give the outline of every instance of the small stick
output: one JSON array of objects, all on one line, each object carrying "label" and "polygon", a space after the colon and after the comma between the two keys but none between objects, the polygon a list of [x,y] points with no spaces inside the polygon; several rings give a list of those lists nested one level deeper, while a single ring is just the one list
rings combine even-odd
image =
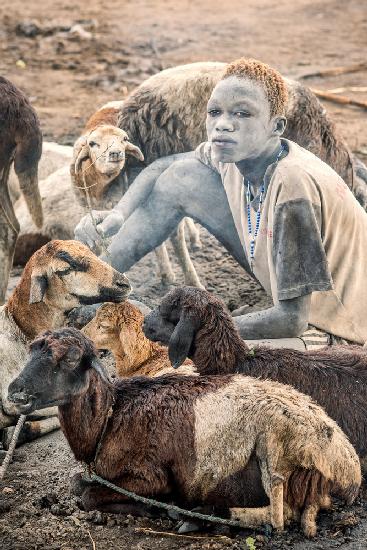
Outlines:
[{"label": "small stick", "polygon": [[134,529],[135,532],[142,532],[148,534],[162,536],[193,539],[199,540],[197,539],[219,539],[231,542],[233,542],[232,539],[223,535],[216,535],[210,536],[200,535],[194,536],[196,535],[188,535],[163,531],[156,531],[150,528],[139,527]]},{"label": "small stick", "polygon": [[87,528],[86,530],[91,540],[93,548],[93,550],[96,550],[96,545],[93,539],[89,530]]},{"label": "small stick", "polygon": [[346,91],[361,93],[366,93],[367,91],[367,87],[356,87],[353,86],[349,87],[343,87],[325,90],[329,93],[336,93],[336,94],[345,92]]},{"label": "small stick", "polygon": [[317,89],[311,88],[311,90],[316,96],[329,101],[340,104],[357,106],[362,108],[367,109],[367,101],[361,101],[355,100],[345,96],[341,96]]},{"label": "small stick", "polygon": [[8,449],[7,454],[0,469],[0,481],[4,478],[6,471],[9,465],[12,458],[21,429],[26,419],[26,415],[21,415],[18,420],[18,422],[14,431],[12,439]]},{"label": "small stick", "polygon": [[307,73],[298,77],[301,79],[305,79],[317,77],[337,76],[343,74],[357,72],[367,69],[367,62],[360,62],[362,63],[355,64],[348,66],[344,66],[328,69],[320,70],[313,73]]}]

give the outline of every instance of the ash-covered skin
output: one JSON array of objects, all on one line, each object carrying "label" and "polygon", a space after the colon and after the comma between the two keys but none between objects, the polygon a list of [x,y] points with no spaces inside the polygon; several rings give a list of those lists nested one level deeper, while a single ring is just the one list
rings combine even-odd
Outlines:
[{"label": "ash-covered skin", "polygon": [[[111,227],[116,228],[116,211],[126,220],[113,239],[109,250],[112,266],[123,272],[127,270],[149,252],[165,241],[185,215],[190,217],[202,225],[219,240],[237,261],[251,274],[250,268],[236,229],[220,175],[204,165],[194,157],[194,152],[168,158],[158,160],[141,173],[112,213]],[[276,160],[281,148],[281,136],[285,128],[286,121],[284,116],[270,116],[269,102],[261,85],[246,78],[231,76],[219,82],[213,91],[208,104],[207,126],[208,140],[212,143],[217,159],[224,162],[235,162],[240,171],[251,181],[254,195],[261,184],[267,167]],[[292,337],[300,335],[307,327],[311,294],[283,301],[266,310],[236,317],[235,322],[242,336],[251,339]],[[77,238],[83,239],[83,235],[76,233]]]}]

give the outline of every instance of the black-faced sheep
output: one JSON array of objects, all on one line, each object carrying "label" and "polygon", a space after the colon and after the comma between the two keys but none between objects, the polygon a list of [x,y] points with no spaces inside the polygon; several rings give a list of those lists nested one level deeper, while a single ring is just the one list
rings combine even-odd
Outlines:
[{"label": "black-faced sheep", "polygon": [[[165,373],[174,372],[169,359],[167,348],[148,340],[143,333],[142,326],[144,316],[138,308],[127,300],[122,303],[106,303],[99,307],[95,316],[81,331],[93,341],[97,349],[106,349],[114,353],[116,372],[119,377],[134,376],[157,376]],[[177,374],[195,374],[191,360],[186,360],[182,366],[177,370]]]},{"label": "black-faced sheep", "polygon": [[274,349],[258,346],[251,349],[239,335],[232,318],[221,300],[203,290],[187,287],[173,290],[164,297],[159,307],[145,317],[143,329],[147,337],[169,346],[169,356],[173,366],[178,367],[187,356],[192,359],[198,372],[203,375],[239,373],[289,384],[313,398],[336,421],[346,434],[362,459],[367,457],[367,359],[367,352],[358,346],[334,346],[316,351],[299,351],[291,349]]},{"label": "black-faced sheep", "polygon": [[14,412],[5,399],[9,382],[19,373],[24,364],[28,344],[38,333],[47,329],[58,328],[65,324],[68,311],[82,304],[90,304],[105,301],[122,301],[131,290],[127,278],[96,257],[87,247],[76,241],[51,241],[36,252],[25,266],[21,279],[6,303],[0,310],[0,429],[14,422]]},{"label": "black-faced sheep", "polygon": [[38,119],[36,114],[25,95],[8,80],[0,76],[0,305],[4,301],[17,238],[19,231],[19,224],[15,215],[8,186],[8,179],[11,166],[14,162],[15,172],[18,178],[20,189],[23,195],[28,209],[36,226],[41,228],[43,219],[41,200],[38,188],[37,169],[42,147],[42,136]]},{"label": "black-faced sheep", "polygon": [[[143,162],[144,156],[140,149],[130,142],[128,134],[117,126],[119,116],[123,107],[123,102],[110,102],[91,116],[87,123],[83,134],[76,142],[74,146],[74,157],[70,167],[70,172],[75,194],[84,206],[87,202],[85,186],[88,190],[90,205],[99,210],[104,209],[111,209],[120,199],[139,170],[129,174],[125,169],[125,164],[131,162],[131,158]],[[187,227],[190,238],[195,247],[200,247],[199,233],[193,221],[187,218],[179,224],[178,229],[173,235],[171,240],[174,250],[183,272],[186,284],[201,287],[200,282],[186,246],[185,235],[185,227]],[[174,282],[175,278],[165,244],[163,244],[155,251],[163,284]]]},{"label": "black-faced sheep", "polygon": [[[354,449],[338,426],[312,401],[289,386],[239,375],[202,377],[173,375],[154,378],[134,377],[111,384],[96,356],[92,342],[75,329],[65,329],[44,333],[31,344],[29,361],[16,380],[11,383],[8,397],[22,414],[50,404],[58,405],[61,427],[77,460],[93,465],[97,474],[128,490],[150,497],[173,495],[188,504],[201,503],[229,509],[231,517],[238,519],[243,527],[268,523],[281,530],[287,517],[300,518],[304,533],[308,536],[315,536],[317,514],[320,507],[329,508],[331,494],[336,494],[349,503],[356,497],[361,481],[360,464]],[[85,488],[82,498],[86,508],[98,507],[104,509],[127,501],[120,494],[99,486]],[[263,505],[267,495],[271,504],[262,508],[247,507]]]}]

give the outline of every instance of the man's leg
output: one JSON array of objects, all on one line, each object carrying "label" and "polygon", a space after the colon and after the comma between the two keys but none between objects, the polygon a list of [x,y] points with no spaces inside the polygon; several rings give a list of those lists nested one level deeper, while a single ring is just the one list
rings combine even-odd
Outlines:
[{"label": "man's leg", "polygon": [[232,255],[244,268],[248,270],[248,263],[236,230],[225,192],[219,175],[196,159],[188,159],[173,163],[157,180],[147,201],[136,209],[128,218],[119,232],[115,235],[109,248],[110,257],[103,258],[121,272],[126,271],[144,256],[166,240],[185,215],[189,216],[202,225],[220,241]]}]

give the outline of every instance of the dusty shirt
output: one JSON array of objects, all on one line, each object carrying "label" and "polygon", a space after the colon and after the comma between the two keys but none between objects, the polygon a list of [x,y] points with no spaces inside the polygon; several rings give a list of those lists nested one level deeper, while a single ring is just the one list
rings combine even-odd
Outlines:
[{"label": "dusty shirt", "polygon": [[[358,343],[364,343],[367,338],[367,215],[347,186],[334,170],[314,155],[291,141],[283,139],[283,146],[289,153],[277,163],[269,166],[264,178],[266,193],[261,210],[261,220],[254,253],[253,274],[272,298],[274,303],[312,293],[309,323],[322,330]],[[249,259],[250,241],[247,219],[246,180],[234,164],[217,162],[211,150],[209,142],[197,146],[196,155],[199,160],[220,173],[239,236]],[[251,218],[254,231],[259,199],[257,195],[251,202]]]}]

